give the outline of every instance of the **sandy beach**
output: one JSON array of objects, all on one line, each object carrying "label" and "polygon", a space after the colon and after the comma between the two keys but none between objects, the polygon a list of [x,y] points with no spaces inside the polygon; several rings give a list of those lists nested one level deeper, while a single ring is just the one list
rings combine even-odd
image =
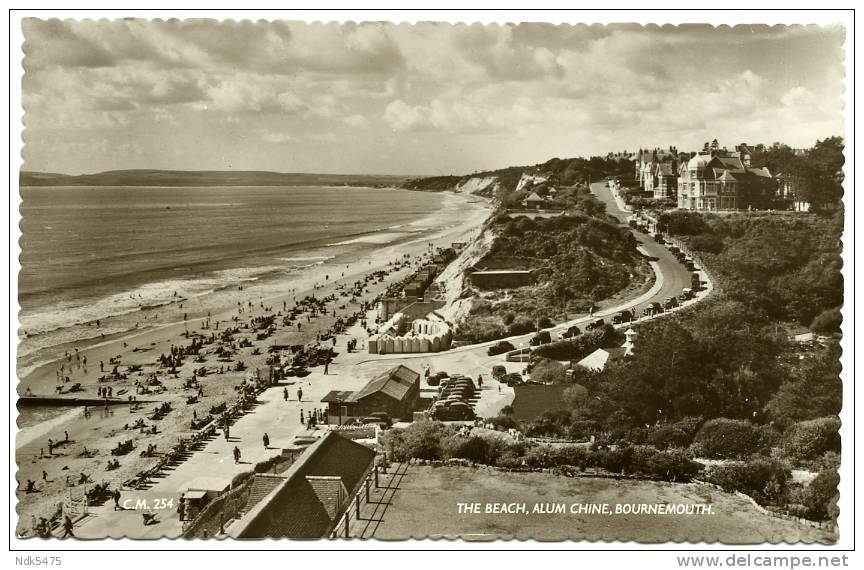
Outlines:
[{"label": "sandy beach", "polygon": [[[153,310],[149,323],[133,331],[41,349],[38,362],[19,369],[18,395],[51,396],[60,385],[66,396],[98,398],[100,388],[111,387],[113,400],[124,401],[136,393],[136,384],[155,374],[166,391],[135,396],[144,403],[135,412],[128,404],[92,407],[86,416],[81,408],[73,408],[44,422],[29,426],[16,435],[16,454],[18,466],[18,534],[26,533],[40,516],[50,517],[64,497],[81,495],[84,489],[101,482],[113,488],[154,463],[153,457],[141,457],[139,452],[151,445],[163,451],[191,432],[191,421],[206,416],[210,408],[237,398],[236,386],[246,379],[269,372],[267,346],[313,343],[319,334],[328,333],[338,319],[360,314],[361,308],[393,283],[410,275],[427,254],[435,248],[475,238],[491,210],[487,202],[477,197],[447,193],[439,211],[415,223],[369,237],[367,255],[337,266],[332,260],[314,259],[291,282],[253,282],[211,298],[190,299]],[[238,328],[233,340],[241,345],[229,361],[206,349],[198,359],[186,358],[173,374],[158,365],[159,357],[198,338],[215,336],[229,326]],[[326,390],[352,374],[348,371],[339,372],[339,349],[345,350],[347,339],[359,339],[358,350],[362,350],[364,332],[358,323],[336,338],[337,354],[331,374],[316,382],[315,392]],[[283,315],[312,294],[318,300],[332,296],[334,300],[323,304],[324,311],[300,311],[294,324],[283,326]],[[260,341],[251,320],[275,316],[276,333]],[[202,391],[193,406],[186,403],[194,393],[184,389],[184,382],[203,367],[208,373],[198,377]],[[157,422],[146,418],[153,408],[168,401],[173,410]],[[114,458],[110,451],[125,440],[133,440],[134,451]],[[139,419],[155,430],[155,434],[128,427]],[[107,463],[117,458],[120,467],[108,472]],[[58,381],[58,370],[62,364],[61,376],[69,375],[69,382]],[[69,393],[71,384],[80,384],[81,392]],[[260,448],[260,440],[242,443]],[[235,370],[238,360],[243,362],[245,370]],[[31,492],[26,492],[27,481],[33,481]],[[55,445],[49,453],[49,437]]]}]

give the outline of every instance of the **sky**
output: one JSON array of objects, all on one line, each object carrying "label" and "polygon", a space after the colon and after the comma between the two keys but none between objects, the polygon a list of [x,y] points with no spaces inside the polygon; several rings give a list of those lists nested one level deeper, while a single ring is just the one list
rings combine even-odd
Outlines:
[{"label": "sky", "polygon": [[547,24],[481,25],[363,23],[359,24],[193,20],[23,20],[24,29],[24,170],[77,174],[131,168],[430,175],[459,174],[562,158],[674,145],[680,150],[695,150],[716,137],[722,146],[779,142],[804,148],[827,136],[843,135],[843,27],[697,26],[555,26]]}]

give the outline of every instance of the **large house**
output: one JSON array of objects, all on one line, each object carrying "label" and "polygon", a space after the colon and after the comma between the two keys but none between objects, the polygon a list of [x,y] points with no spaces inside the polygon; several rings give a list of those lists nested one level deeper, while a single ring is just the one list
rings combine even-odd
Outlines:
[{"label": "large house", "polygon": [[766,168],[751,168],[749,148],[743,144],[737,146],[734,152],[718,149],[715,142],[712,146],[706,145],[705,149],[680,166],[678,181],[678,208],[697,211],[717,211],[767,207],[775,192],[776,182]]},{"label": "large house", "polygon": [[671,147],[667,150],[661,149],[640,149],[635,161],[635,177],[639,186],[643,191],[653,193],[655,198],[672,196],[659,196],[656,187],[663,183],[664,189],[669,187],[669,180],[658,180],[658,173],[661,165],[668,165],[663,171],[667,177],[672,177],[673,183],[677,165],[678,156],[676,147]]}]

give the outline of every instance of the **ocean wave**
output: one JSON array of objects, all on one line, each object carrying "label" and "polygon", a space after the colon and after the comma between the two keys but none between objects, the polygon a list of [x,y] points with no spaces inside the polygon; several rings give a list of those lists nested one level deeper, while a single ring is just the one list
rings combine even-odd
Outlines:
[{"label": "ocean wave", "polygon": [[288,257],[286,258],[282,257],[278,258],[279,260],[291,263],[300,262],[329,261],[328,260],[336,258],[333,254],[328,256],[319,256],[297,257]]},{"label": "ocean wave", "polygon": [[328,247],[361,244],[386,244],[405,236],[407,232],[390,232],[388,233],[377,233],[334,243],[327,244]]},{"label": "ocean wave", "polygon": [[77,304],[67,303],[32,312],[25,310],[19,315],[21,335],[30,337],[71,327],[86,325],[113,317],[118,317],[141,311],[148,311],[211,294],[216,291],[228,289],[243,283],[253,282],[269,274],[282,273],[284,268],[276,266],[219,270],[208,276],[195,278],[166,280],[145,284],[123,292],[114,294],[85,303]]}]

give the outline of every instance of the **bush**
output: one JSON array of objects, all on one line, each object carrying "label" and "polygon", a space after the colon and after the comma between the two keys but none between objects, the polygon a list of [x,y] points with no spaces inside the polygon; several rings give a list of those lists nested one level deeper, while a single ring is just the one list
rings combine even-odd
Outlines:
[{"label": "bush", "polygon": [[806,517],[815,520],[823,521],[828,520],[836,520],[838,513],[837,501],[840,478],[837,470],[824,470],[818,474],[804,491],[803,502]]},{"label": "bush", "polygon": [[404,430],[392,430],[385,435],[385,447],[391,451],[394,461],[406,461],[412,458],[431,460],[443,458],[443,451],[442,441],[453,432],[440,422],[425,421],[412,424]]},{"label": "bush", "polygon": [[734,459],[744,458],[756,452],[760,449],[762,442],[759,429],[749,422],[742,420],[735,420],[722,418],[707,421],[697,433],[690,450],[693,454],[707,458]]},{"label": "bush", "polygon": [[723,251],[723,240],[718,236],[711,234],[705,234],[693,237],[690,241],[691,247],[695,250],[718,254]]},{"label": "bush", "polygon": [[672,451],[662,452],[655,453],[649,460],[648,465],[648,473],[666,481],[683,482],[689,481],[701,471],[702,465],[689,459],[684,452],[676,450]]},{"label": "bush", "polygon": [[559,384],[564,383],[566,376],[566,371],[564,366],[557,361],[544,358],[535,363],[531,370],[531,380],[545,384]]},{"label": "bush", "polygon": [[841,310],[838,308],[829,309],[824,311],[815,317],[810,325],[810,329],[814,332],[818,334],[828,335],[841,332],[841,327],[843,319]]},{"label": "bush", "polygon": [[788,483],[791,477],[791,471],[786,464],[777,460],[764,458],[760,458],[740,463],[730,463],[714,466],[709,469],[706,475],[708,481],[718,485],[727,491],[738,491],[748,495],[761,504],[784,504],[787,490]]},{"label": "bush", "polygon": [[782,437],[781,450],[784,456],[799,460],[807,460],[814,459],[828,452],[840,452],[840,438],[839,434],[840,422],[838,417],[830,416],[797,423],[788,428]]}]

